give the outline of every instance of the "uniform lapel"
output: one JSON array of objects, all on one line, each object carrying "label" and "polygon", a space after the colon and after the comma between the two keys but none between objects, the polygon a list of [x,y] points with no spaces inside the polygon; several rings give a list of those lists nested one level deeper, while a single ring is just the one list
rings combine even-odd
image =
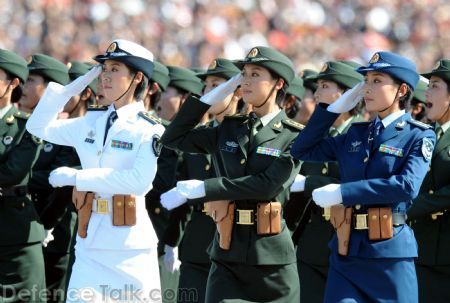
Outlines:
[{"label": "uniform lapel", "polygon": [[441,137],[437,142],[434,150],[434,154],[436,155],[446,148],[449,144],[450,140],[450,130],[447,130]]},{"label": "uniform lapel", "polygon": [[95,143],[99,151],[103,149],[104,134],[105,132],[106,122],[109,115],[109,111],[106,111],[105,113],[96,120],[96,129],[95,134],[96,132],[96,138]]},{"label": "uniform lapel", "polygon": [[376,139],[374,146],[374,149],[377,149],[382,143],[387,141],[395,137],[399,134],[399,131],[403,130],[407,122],[405,120],[407,119],[407,115],[402,115],[402,116],[395,120],[387,126]]},{"label": "uniform lapel", "polygon": [[251,143],[250,151],[251,151],[265,142],[269,141],[277,137],[277,135],[281,132],[283,128],[282,119],[286,118],[285,112],[283,110],[271,120],[268,125],[264,126],[256,135]]}]

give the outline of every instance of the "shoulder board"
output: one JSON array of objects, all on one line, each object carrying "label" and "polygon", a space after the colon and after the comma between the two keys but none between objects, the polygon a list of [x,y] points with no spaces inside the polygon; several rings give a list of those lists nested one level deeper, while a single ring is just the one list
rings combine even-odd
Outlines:
[{"label": "shoulder board", "polygon": [[29,118],[31,114],[29,113],[28,113],[21,111],[16,111],[18,112],[14,113],[14,117],[22,119],[27,119]]},{"label": "shoulder board", "polygon": [[161,124],[161,120],[158,118],[146,112],[142,111],[138,113],[138,115],[149,122],[154,125],[157,124]]},{"label": "shoulder board", "polygon": [[106,111],[108,108],[108,106],[98,105],[90,105],[92,106],[88,106],[87,111]]},{"label": "shoulder board", "polygon": [[236,114],[234,115],[228,115],[224,116],[224,119],[231,119],[229,120],[233,119],[242,120],[248,119],[248,116],[246,115]]},{"label": "shoulder board", "polygon": [[289,119],[284,119],[286,120],[282,120],[282,124],[283,123],[288,126],[292,127],[299,130],[303,130],[305,127],[305,126],[293,120]]},{"label": "shoulder board", "polygon": [[370,124],[372,122],[368,121],[362,121],[358,122],[354,122],[350,125],[355,126],[366,126]]},{"label": "shoulder board", "polygon": [[432,128],[432,126],[424,123],[420,121],[412,119],[411,120],[407,120],[407,122],[420,128],[424,129],[428,129]]}]

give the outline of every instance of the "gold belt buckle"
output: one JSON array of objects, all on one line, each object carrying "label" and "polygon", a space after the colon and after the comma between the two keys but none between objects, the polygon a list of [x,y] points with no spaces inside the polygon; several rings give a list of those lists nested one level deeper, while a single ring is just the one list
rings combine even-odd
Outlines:
[{"label": "gold belt buckle", "polygon": [[438,212],[431,214],[432,221],[433,220],[435,220],[440,216],[444,215],[444,212]]},{"label": "gold belt buckle", "polygon": [[108,206],[108,200],[106,199],[96,199],[97,203],[97,211],[95,211],[99,214],[107,214],[109,213]]},{"label": "gold belt buckle", "polygon": [[239,215],[238,216],[238,220],[236,223],[236,224],[243,225],[254,225],[254,223],[252,221],[252,216],[253,210],[243,210],[237,209]]},{"label": "gold belt buckle", "polygon": [[356,214],[356,221],[355,228],[353,229],[359,230],[363,230],[368,229],[367,220],[368,214]]},{"label": "gold belt buckle", "polygon": [[331,216],[331,207],[325,207],[323,210],[323,215],[322,215],[325,220],[328,221],[330,220]]}]

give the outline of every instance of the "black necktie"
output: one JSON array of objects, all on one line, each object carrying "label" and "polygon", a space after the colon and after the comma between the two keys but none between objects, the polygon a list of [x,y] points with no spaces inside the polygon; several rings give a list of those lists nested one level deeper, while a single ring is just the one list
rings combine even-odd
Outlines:
[{"label": "black necktie", "polygon": [[382,124],[381,120],[378,119],[375,123],[374,126],[374,131],[373,135],[374,134],[373,138],[376,139],[380,134],[383,128],[383,124]]},{"label": "black necktie", "polygon": [[108,134],[108,132],[113,123],[115,122],[118,117],[117,113],[116,111],[112,111],[109,115],[106,125],[105,130],[104,141],[103,143],[104,145]]}]

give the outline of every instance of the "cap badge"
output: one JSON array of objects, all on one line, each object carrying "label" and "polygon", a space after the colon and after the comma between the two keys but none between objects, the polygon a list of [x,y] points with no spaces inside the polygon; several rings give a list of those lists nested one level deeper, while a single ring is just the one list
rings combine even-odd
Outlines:
[{"label": "cap badge", "polygon": [[111,43],[106,52],[109,53],[110,53],[114,52],[117,48],[117,44],[118,43],[114,42],[112,43]]},{"label": "cap badge", "polygon": [[208,66],[208,70],[215,70],[217,66],[217,64],[216,60],[213,60],[209,67]]},{"label": "cap badge", "polygon": [[69,70],[72,66],[72,63],[70,62],[69,61],[66,65]]},{"label": "cap badge", "polygon": [[257,48],[253,48],[248,54],[247,57],[249,58],[253,58],[257,56],[258,54],[259,53]]},{"label": "cap badge", "polygon": [[371,64],[375,63],[379,61],[380,57],[378,53],[375,53],[369,62]]}]

